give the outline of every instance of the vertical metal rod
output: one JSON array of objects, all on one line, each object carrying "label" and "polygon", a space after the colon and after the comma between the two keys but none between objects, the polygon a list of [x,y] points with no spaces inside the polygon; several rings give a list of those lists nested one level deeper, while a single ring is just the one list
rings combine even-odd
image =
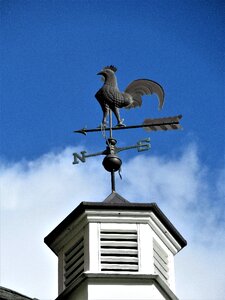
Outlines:
[{"label": "vertical metal rod", "polygon": [[[110,154],[112,154],[111,149],[111,139],[113,138],[112,135],[112,111],[110,108],[109,113],[109,124],[110,136],[108,140],[108,145],[110,148]],[[115,172],[113,171],[111,171],[111,185],[112,193],[115,192]]]},{"label": "vertical metal rod", "polygon": [[110,125],[110,139],[112,139],[112,112],[111,108],[109,113]]},{"label": "vertical metal rod", "polygon": [[112,192],[115,192],[115,173],[113,170],[111,173],[111,180]]}]

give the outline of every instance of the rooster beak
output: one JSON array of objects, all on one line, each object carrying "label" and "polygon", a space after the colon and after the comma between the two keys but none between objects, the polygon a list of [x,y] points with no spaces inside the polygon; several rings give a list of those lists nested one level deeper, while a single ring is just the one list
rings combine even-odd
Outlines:
[{"label": "rooster beak", "polygon": [[103,72],[101,71],[96,74],[98,75],[103,75]]}]

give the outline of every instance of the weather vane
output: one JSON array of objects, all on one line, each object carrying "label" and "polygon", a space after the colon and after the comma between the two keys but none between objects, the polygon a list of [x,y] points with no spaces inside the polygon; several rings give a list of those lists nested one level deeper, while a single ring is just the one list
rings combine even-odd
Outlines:
[{"label": "weather vane", "polygon": [[[102,109],[103,115],[102,123],[99,127],[90,129],[84,128],[73,132],[77,133],[81,133],[85,135],[89,132],[97,132],[102,131],[106,139],[106,149],[96,153],[89,154],[85,151],[81,151],[80,154],[76,153],[73,153],[74,160],[72,164],[78,164],[80,160],[83,164],[86,160],[86,158],[101,155],[105,156],[102,163],[106,170],[111,173],[111,182],[112,192],[115,192],[115,172],[119,171],[120,173],[122,162],[118,155],[119,152],[131,149],[137,149],[138,152],[145,151],[150,149],[150,139],[148,138],[138,141],[135,145],[124,147],[116,147],[117,142],[113,137],[113,131],[139,128],[143,128],[148,131],[167,130],[181,129],[179,121],[182,117],[181,115],[170,117],[154,119],[148,118],[144,120],[143,124],[126,126],[120,116],[120,109],[124,108],[128,109],[137,107],[142,105],[142,96],[147,95],[156,94],[159,102],[159,109],[162,109],[164,102],[164,90],[159,84],[154,81],[146,79],[140,79],[132,81],[127,87],[124,92],[120,92],[117,83],[117,79],[115,75],[117,68],[112,65],[103,68],[97,75],[101,75],[104,82],[103,86],[98,91],[95,96]],[[113,113],[117,120],[117,125],[113,127],[112,114]],[[109,137],[106,138],[105,131],[109,131]],[[109,117],[109,124],[108,126],[107,119]]]}]

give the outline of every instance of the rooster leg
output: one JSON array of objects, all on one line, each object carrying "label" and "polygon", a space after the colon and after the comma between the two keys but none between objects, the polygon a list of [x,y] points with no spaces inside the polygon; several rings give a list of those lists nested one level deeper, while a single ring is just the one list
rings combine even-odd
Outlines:
[{"label": "rooster leg", "polygon": [[125,125],[123,123],[123,119],[120,118],[119,108],[115,107],[114,107],[112,108],[111,108],[113,112],[114,113],[118,123],[117,124],[116,126],[119,127],[125,127]]},{"label": "rooster leg", "polygon": [[105,127],[107,126],[107,117],[109,113],[109,109],[108,105],[105,105],[103,112],[102,126]]}]

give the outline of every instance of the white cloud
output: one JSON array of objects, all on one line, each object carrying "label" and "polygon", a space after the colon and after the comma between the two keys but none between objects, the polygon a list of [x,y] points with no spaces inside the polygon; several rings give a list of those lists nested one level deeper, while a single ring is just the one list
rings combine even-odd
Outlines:
[{"label": "white cloud", "polygon": [[[34,161],[28,162],[24,161],[13,164],[2,163],[0,168],[1,192],[1,285],[14,289],[27,295],[43,299],[54,299],[57,295],[57,261],[56,257],[43,242],[43,238],[82,201],[102,201],[110,192],[110,179],[101,166],[101,158],[89,159],[87,164],[72,165],[72,154],[74,149],[68,148],[60,153],[50,153]],[[219,170],[212,175],[207,168],[198,158],[196,146],[190,145],[186,151],[179,157],[175,158],[161,157],[155,157],[140,155],[123,164],[123,181],[117,180],[118,192],[129,201],[144,202],[156,202],[181,233],[188,241],[188,246],[179,253],[176,258],[177,280],[177,292],[181,299],[212,300],[225,299],[225,275],[223,267],[225,242],[224,217],[224,170]]]}]

